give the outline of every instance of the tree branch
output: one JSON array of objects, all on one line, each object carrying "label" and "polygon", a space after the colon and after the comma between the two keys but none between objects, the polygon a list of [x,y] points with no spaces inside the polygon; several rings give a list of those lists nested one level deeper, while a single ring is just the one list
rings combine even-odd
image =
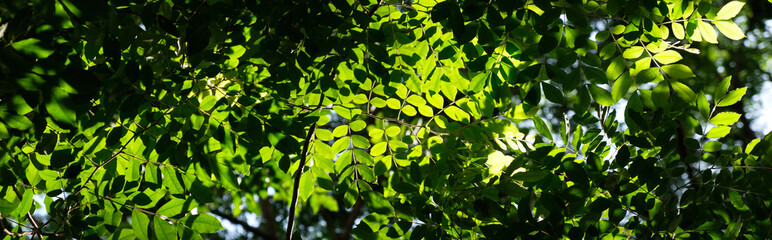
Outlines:
[{"label": "tree branch", "polygon": [[[287,228],[286,239],[291,240],[295,221],[295,213],[298,197],[299,191],[300,179],[304,169],[307,159],[308,150],[310,143],[311,137],[313,136],[316,126],[316,122],[312,123],[305,139],[304,145],[299,164],[298,168],[296,172],[293,187],[293,194],[292,201],[290,206],[289,215],[289,219],[287,224]],[[318,105],[316,109],[320,109],[324,100],[324,92],[321,92],[319,101]]]},{"label": "tree branch", "polygon": [[250,226],[247,222],[239,219],[233,215],[224,213],[216,209],[210,209],[210,212],[235,224],[241,225],[245,230],[254,234],[259,237],[266,239],[273,240],[278,240],[277,236],[270,234],[255,227]]},{"label": "tree branch", "polygon": [[260,198],[260,205],[264,216],[262,217],[265,219],[266,223],[265,229],[269,232],[277,232],[278,230],[274,211],[273,207],[268,198]]},{"label": "tree branch", "polygon": [[354,223],[357,218],[360,214],[362,205],[363,205],[363,200],[362,202],[361,198],[357,198],[357,200],[353,206],[352,205],[352,210],[344,226],[343,232],[338,236],[340,236],[340,240],[346,240],[350,239],[350,233],[353,227],[354,227]]}]

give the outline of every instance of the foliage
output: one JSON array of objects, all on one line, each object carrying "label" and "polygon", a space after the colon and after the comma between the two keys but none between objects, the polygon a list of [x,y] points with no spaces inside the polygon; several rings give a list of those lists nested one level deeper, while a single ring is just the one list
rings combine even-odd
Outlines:
[{"label": "foliage", "polygon": [[[700,54],[691,44],[718,44],[722,36],[739,41],[746,36],[733,20],[745,4],[734,1],[718,6],[707,1],[670,0],[550,1],[386,1],[348,0],[318,1],[264,1],[192,0],[136,1],[7,1],[0,4],[0,146],[0,215],[5,238],[33,237],[181,239],[216,238],[223,219],[241,226],[252,237],[275,239],[291,231],[297,214],[297,235],[314,238],[490,238],[686,238],[770,238],[770,195],[772,134],[742,146],[722,141],[742,115],[728,109],[746,95],[746,87],[730,87],[732,77],[696,78],[695,65],[683,64],[684,55]],[[247,211],[261,216],[259,227],[244,220]]]}]

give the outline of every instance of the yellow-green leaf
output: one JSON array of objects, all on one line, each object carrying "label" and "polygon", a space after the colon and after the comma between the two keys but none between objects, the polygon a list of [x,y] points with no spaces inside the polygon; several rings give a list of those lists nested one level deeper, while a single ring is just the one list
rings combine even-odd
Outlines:
[{"label": "yellow-green leaf", "polygon": [[598,104],[606,106],[613,106],[615,103],[612,98],[609,92],[606,90],[602,88],[595,85],[588,85],[589,87],[590,92],[593,98]]},{"label": "yellow-green leaf", "polygon": [[731,130],[729,126],[717,126],[712,128],[704,135],[708,138],[720,138],[726,136],[730,131]]},{"label": "yellow-green leaf", "polygon": [[673,81],[672,83],[671,81],[671,86],[676,93],[676,94],[687,102],[692,103],[696,100],[696,94],[686,85],[682,83]]},{"label": "yellow-green leaf", "polygon": [[468,123],[470,122],[470,115],[463,110],[455,106],[449,106],[449,107],[445,109],[445,113],[452,119],[459,122]]},{"label": "yellow-green leaf", "polygon": [[141,240],[149,240],[148,232],[149,234],[148,226],[149,228],[149,220],[148,216],[144,213],[136,209],[134,209],[131,216],[132,222],[132,228],[134,231],[136,237]]},{"label": "yellow-green leaf", "polygon": [[690,68],[685,65],[681,64],[674,64],[670,65],[662,66],[661,68],[665,73],[666,75],[672,79],[685,79],[695,77],[695,75]]},{"label": "yellow-green leaf", "polygon": [[737,1],[732,1],[723,6],[716,15],[715,21],[716,20],[725,20],[730,19],[736,16],[745,4],[745,3]]},{"label": "yellow-green leaf", "polygon": [[682,56],[677,52],[673,50],[668,50],[655,54],[653,57],[655,60],[662,64],[671,64],[676,62],[682,59]]},{"label": "yellow-green leaf", "polygon": [[682,24],[675,22],[673,23],[672,24],[672,30],[675,37],[682,40],[685,36],[685,30]]},{"label": "yellow-green leaf", "polygon": [[745,94],[747,90],[747,87],[737,89],[733,90],[728,93],[718,102],[717,106],[720,107],[729,106],[734,104],[742,99],[742,98]]},{"label": "yellow-green leaf", "polygon": [[629,74],[629,72],[626,72],[619,78],[614,83],[612,87],[611,94],[613,102],[617,102],[626,95],[630,88],[632,84],[632,79]]},{"label": "yellow-green leaf", "polygon": [[349,125],[352,131],[353,131],[357,132],[362,130],[367,126],[365,122],[362,120],[358,120],[351,122]]},{"label": "yellow-green leaf", "polygon": [[306,172],[302,174],[300,181],[299,190],[299,196],[301,201],[304,202],[310,197],[313,192],[314,188],[314,183],[312,174],[310,172]]},{"label": "yellow-green leaf", "polygon": [[173,240],[177,239],[177,235],[174,226],[170,224],[166,221],[158,217],[154,217],[154,228],[156,236],[156,239],[165,240]]},{"label": "yellow-green leaf", "polygon": [[370,155],[374,156],[378,156],[384,154],[387,149],[387,143],[385,142],[381,142],[376,144],[370,149]]},{"label": "yellow-green leaf", "polygon": [[717,33],[713,27],[709,23],[702,21],[698,21],[698,29],[702,37],[706,42],[714,44],[717,44]]},{"label": "yellow-green leaf", "polygon": [[402,112],[409,116],[414,116],[418,113],[417,112],[416,108],[411,105],[406,105],[401,108],[401,110]]},{"label": "yellow-green leaf", "polygon": [[623,52],[623,57],[627,59],[632,59],[637,58],[641,56],[644,50],[644,48],[640,46],[634,46],[627,49]]},{"label": "yellow-green leaf", "polygon": [[[213,233],[219,230],[225,229],[222,226],[222,225],[218,219],[211,215],[205,214],[201,214],[197,215],[192,215],[183,218],[179,221],[188,226],[194,231],[200,233]],[[310,175],[309,173],[305,175]]]},{"label": "yellow-green leaf", "polygon": [[398,135],[401,131],[400,127],[396,126],[390,126],[386,129],[385,133],[386,131],[387,136],[392,137],[394,137]]},{"label": "yellow-green leaf", "polygon": [[501,174],[503,169],[509,165],[514,159],[513,157],[505,155],[501,152],[500,151],[496,151],[495,153],[489,154],[486,163],[489,167],[490,172],[495,175],[499,175]]},{"label": "yellow-green leaf", "polygon": [[733,112],[722,112],[711,118],[709,122],[716,125],[731,125],[738,121],[741,116],[741,114]]},{"label": "yellow-green leaf", "polygon": [[738,40],[742,39],[746,37],[743,31],[739,27],[739,26],[734,23],[730,21],[715,21],[714,23],[720,32],[725,36],[733,40]]}]

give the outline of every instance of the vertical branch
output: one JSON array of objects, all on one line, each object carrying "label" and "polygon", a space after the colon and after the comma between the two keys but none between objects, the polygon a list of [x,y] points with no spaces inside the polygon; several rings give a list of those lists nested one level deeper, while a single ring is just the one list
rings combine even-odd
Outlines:
[{"label": "vertical branch", "polygon": [[[287,225],[286,239],[291,240],[295,222],[295,212],[298,198],[300,181],[307,159],[309,144],[310,146],[311,137],[313,136],[316,126],[316,122],[311,124],[311,125],[306,136],[300,161],[298,168],[295,174],[292,199],[290,206],[289,215],[289,219]],[[319,101],[318,105],[314,111],[321,108],[324,98],[324,92],[321,92]]]}]

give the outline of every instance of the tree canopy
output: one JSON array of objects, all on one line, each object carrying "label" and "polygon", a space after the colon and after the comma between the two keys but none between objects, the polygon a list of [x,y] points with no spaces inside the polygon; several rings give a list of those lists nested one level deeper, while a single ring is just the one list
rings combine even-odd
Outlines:
[{"label": "tree canopy", "polygon": [[0,1],[0,223],[5,239],[32,238],[190,239],[229,238],[391,239],[668,238],[771,238],[772,172],[772,134],[758,138],[750,128],[743,96],[759,94],[759,83],[769,79],[761,61],[769,56],[757,52],[770,37],[763,31],[769,3],[729,1],[653,0],[445,0],[331,0],[133,0]]}]

